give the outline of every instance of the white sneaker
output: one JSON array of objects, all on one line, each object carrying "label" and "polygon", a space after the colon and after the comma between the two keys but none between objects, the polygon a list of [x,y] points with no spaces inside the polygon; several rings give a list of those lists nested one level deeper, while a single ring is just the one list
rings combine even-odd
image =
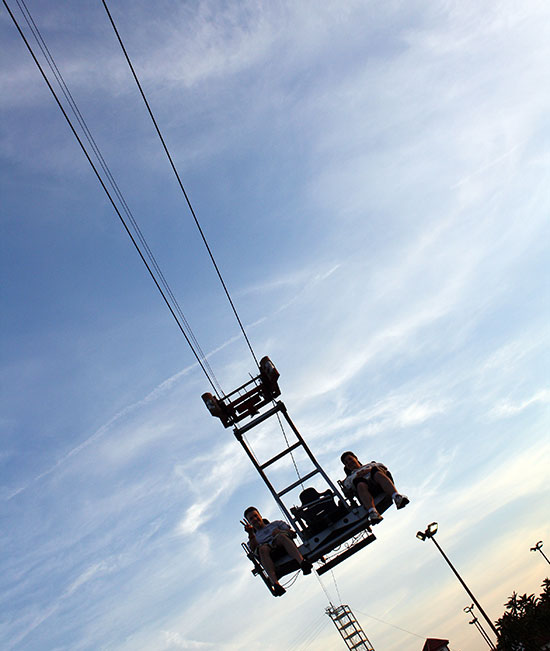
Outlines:
[{"label": "white sneaker", "polygon": [[398,510],[404,508],[409,502],[410,501],[407,496],[399,494],[395,496],[394,500],[396,507]]},{"label": "white sneaker", "polygon": [[368,512],[368,516],[370,524],[374,525],[377,524],[383,520],[383,519],[382,515],[378,513],[378,512],[375,508],[371,508]]}]

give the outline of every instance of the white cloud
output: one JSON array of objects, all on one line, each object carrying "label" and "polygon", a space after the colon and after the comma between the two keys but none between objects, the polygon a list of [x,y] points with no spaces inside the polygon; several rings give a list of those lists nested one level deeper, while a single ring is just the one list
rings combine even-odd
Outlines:
[{"label": "white cloud", "polygon": [[[482,476],[470,481],[453,494],[446,498],[446,517],[454,523],[449,535],[457,537],[465,527],[472,528],[476,523],[512,502],[521,499],[527,502],[535,498],[538,493],[546,488],[546,469],[550,463],[550,445],[545,442],[540,442],[510,458],[504,454],[502,459],[494,458],[492,467],[486,470]],[[511,485],[511,475],[514,479]]]},{"label": "white cloud", "polygon": [[242,483],[246,461],[242,452],[233,442],[206,456],[195,458],[193,463],[194,469],[188,468],[187,484],[192,487],[195,500],[187,510],[186,515],[177,527],[178,532],[184,535],[195,534],[198,529],[212,518],[217,516],[222,507],[236,489]]},{"label": "white cloud", "polygon": [[84,584],[102,574],[107,573],[113,570],[115,567],[104,560],[89,567],[76,578],[70,586],[66,590],[63,596],[65,597],[69,596]]},{"label": "white cloud", "polygon": [[164,631],[165,645],[164,649],[168,650],[173,649],[214,649],[219,648],[213,644],[186,639],[180,634],[174,631]]},{"label": "white cloud", "polygon": [[416,425],[424,422],[430,419],[434,415],[444,413],[446,410],[446,405],[442,404],[420,404],[416,403],[406,408],[402,414],[399,422],[404,426]]},{"label": "white cloud", "polygon": [[540,404],[544,405],[550,403],[550,389],[541,389],[529,398],[519,402],[509,402],[503,401],[498,404],[490,411],[489,416],[496,419],[503,418],[508,418],[517,415],[533,405]]}]

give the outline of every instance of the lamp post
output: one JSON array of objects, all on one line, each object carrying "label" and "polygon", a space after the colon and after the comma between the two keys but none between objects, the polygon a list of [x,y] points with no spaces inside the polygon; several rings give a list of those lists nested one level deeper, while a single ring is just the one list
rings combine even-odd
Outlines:
[{"label": "lamp post", "polygon": [[472,613],[473,619],[468,624],[475,625],[478,630],[483,638],[487,643],[490,649],[496,650],[496,648],[486,632],[483,628],[477,617],[473,614],[474,604],[463,609],[465,613]]},{"label": "lamp post", "polygon": [[477,600],[450,561],[434,537],[438,529],[438,524],[435,522],[429,524],[424,532],[417,531],[416,537],[423,542],[427,539],[431,539],[439,551],[474,603],[489,625],[491,629],[498,638],[498,631]]},{"label": "lamp post", "polygon": [[538,541],[534,547],[530,548],[530,551],[539,551],[546,561],[550,564],[550,561],[543,551],[542,552],[543,541]]}]

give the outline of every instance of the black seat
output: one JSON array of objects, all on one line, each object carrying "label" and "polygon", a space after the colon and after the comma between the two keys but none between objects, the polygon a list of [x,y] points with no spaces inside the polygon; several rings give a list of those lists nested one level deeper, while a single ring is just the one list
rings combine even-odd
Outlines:
[{"label": "black seat", "polygon": [[292,513],[303,523],[305,537],[310,537],[318,533],[334,522],[338,520],[347,510],[344,506],[336,504],[334,493],[329,489],[320,494],[314,487],[308,487],[300,495],[300,499],[302,506],[291,508]]}]

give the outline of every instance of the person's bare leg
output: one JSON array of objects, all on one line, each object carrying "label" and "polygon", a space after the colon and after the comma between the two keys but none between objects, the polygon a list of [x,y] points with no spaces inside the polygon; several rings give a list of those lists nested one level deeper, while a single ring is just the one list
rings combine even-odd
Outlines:
[{"label": "person's bare leg", "polygon": [[270,553],[270,549],[269,545],[264,544],[259,547],[259,554],[261,562],[269,577],[273,584],[274,585],[278,585],[278,580],[276,574],[275,567]]},{"label": "person's bare leg", "polygon": [[360,500],[364,506],[366,508],[370,524],[376,524],[382,521],[383,518],[376,508],[373,497],[368,488],[367,484],[363,482],[359,482],[357,485],[357,493]]},{"label": "person's bare leg", "polygon": [[285,550],[293,559],[297,561],[305,575],[311,574],[312,568],[312,563],[304,558],[295,544],[288,536],[283,533],[277,535],[275,541],[278,546],[282,546]]},{"label": "person's bare leg", "polygon": [[294,559],[300,564],[303,562],[304,558],[295,544],[287,535],[283,534],[278,534],[275,539],[278,546],[282,546],[290,556]]},{"label": "person's bare leg", "polygon": [[408,497],[399,493],[391,479],[383,472],[378,471],[378,472],[374,474],[373,479],[384,491],[387,495],[391,497],[395,504],[397,509],[401,509],[409,503]]},{"label": "person's bare leg", "polygon": [[368,488],[366,483],[362,482],[358,482],[356,487],[358,496],[361,502],[367,510],[367,511],[375,507],[374,501],[372,496]]},{"label": "person's bare leg", "polygon": [[374,474],[373,479],[384,491],[387,494],[391,497],[398,492],[395,486],[388,476],[383,473],[379,471]]}]

